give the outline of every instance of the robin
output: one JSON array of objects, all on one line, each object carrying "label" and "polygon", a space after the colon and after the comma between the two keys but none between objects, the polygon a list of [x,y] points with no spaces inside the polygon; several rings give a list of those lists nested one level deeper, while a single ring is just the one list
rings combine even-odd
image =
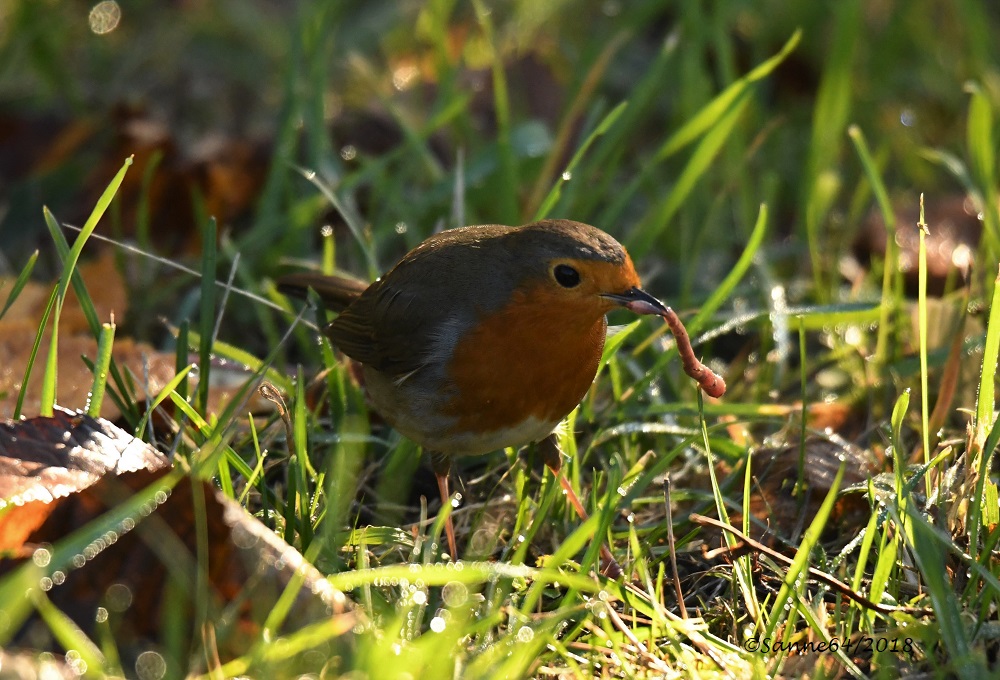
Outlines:
[{"label": "robin", "polygon": [[[587,516],[568,482],[559,474],[561,455],[552,432],[585,396],[597,373],[607,331],[606,313],[622,307],[638,314],[673,314],[659,301],[644,291],[628,253],[614,238],[593,226],[566,220],[545,220],[518,227],[487,225],[452,229],[432,236],[405,255],[393,269],[370,285],[346,278],[307,273],[288,275],[281,280],[282,290],[301,293],[310,286],[339,316],[323,330],[334,346],[363,367],[364,386],[371,404],[390,425],[431,453],[443,504],[449,501],[448,481],[451,456],[483,455],[502,448],[540,441],[543,458],[562,483],[578,513]],[[457,554],[451,517],[445,525],[451,555]]]}]

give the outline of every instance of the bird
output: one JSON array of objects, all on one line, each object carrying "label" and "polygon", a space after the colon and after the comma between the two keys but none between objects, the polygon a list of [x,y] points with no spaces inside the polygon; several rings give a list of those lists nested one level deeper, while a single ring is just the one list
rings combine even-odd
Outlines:
[{"label": "bird", "polygon": [[[556,474],[578,514],[587,517],[582,505],[560,471],[562,457],[555,435],[558,426],[585,396],[597,374],[608,330],[607,314],[616,309],[663,316],[671,311],[643,289],[631,257],[620,243],[598,227],[563,219],[546,219],[521,226],[487,225],[467,226],[439,232],[412,249],[394,267],[370,285],[352,278],[303,271],[279,277],[279,290],[300,295],[310,287],[337,317],[322,330],[332,344],[360,366],[367,400],[389,425],[430,453],[443,504],[449,502],[449,477],[452,457],[484,455],[500,449],[538,442],[544,463]],[[449,514],[445,527],[452,559],[458,559],[454,530]]]}]

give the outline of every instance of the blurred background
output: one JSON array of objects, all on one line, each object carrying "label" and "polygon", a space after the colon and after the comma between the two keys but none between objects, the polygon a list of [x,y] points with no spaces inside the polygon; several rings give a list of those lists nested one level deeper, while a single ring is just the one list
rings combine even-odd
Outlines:
[{"label": "blurred background", "polygon": [[[845,256],[864,269],[885,250],[885,235],[846,129],[857,123],[894,198],[915,216],[917,192],[928,192],[930,209],[976,247],[981,209],[967,199],[981,178],[967,163],[968,82],[995,103],[1000,92],[996,40],[1000,10],[975,0],[788,3],[776,0],[687,2],[601,0],[481,2],[199,0],[106,2],[7,0],[0,8],[0,266],[16,273],[31,250],[42,248],[41,269],[56,266],[40,209],[46,204],[61,221],[81,225],[109,180],[131,153],[136,161],[99,232],[180,261],[198,256],[203,225],[212,216],[218,223],[223,270],[239,251],[242,286],[318,259],[324,226],[334,233],[338,267],[371,278],[434,230],[471,223],[523,223],[543,213],[594,223],[626,242],[639,262],[650,289],[681,307],[696,306],[739,255],[763,201],[770,205],[770,234],[762,253],[774,277],[809,283],[793,295],[820,301],[833,299],[845,282]],[[156,264],[121,255],[128,284],[144,293],[130,320],[134,332],[156,336],[154,316],[175,308],[179,293],[198,284]],[[569,173],[566,168],[585,141],[591,144]],[[154,291],[147,285],[157,274],[167,279]]]}]

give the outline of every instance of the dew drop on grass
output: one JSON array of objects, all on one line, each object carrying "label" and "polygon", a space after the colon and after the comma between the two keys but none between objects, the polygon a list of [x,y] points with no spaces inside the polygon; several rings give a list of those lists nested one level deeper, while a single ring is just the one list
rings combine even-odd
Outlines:
[{"label": "dew drop on grass", "polygon": [[436,633],[440,633],[443,632],[446,626],[446,622],[441,616],[436,616],[431,620],[429,625],[431,630]]},{"label": "dew drop on grass", "polygon": [[114,31],[120,23],[122,16],[121,8],[118,2],[114,0],[102,0],[91,9],[88,18],[88,23],[91,31],[97,35],[103,35]]},{"label": "dew drop on grass", "polygon": [[138,656],[135,663],[136,676],[141,680],[159,680],[165,676],[167,669],[167,664],[163,657],[158,652],[152,651],[145,651]]},{"label": "dew drop on grass", "polygon": [[107,589],[106,596],[106,602],[110,609],[117,612],[125,611],[132,603],[133,598],[131,590],[125,584],[117,583],[112,585]]},{"label": "dew drop on grass", "polygon": [[561,176],[563,181],[569,181],[572,177],[572,173],[568,171],[564,171]]},{"label": "dew drop on grass", "polygon": [[442,590],[442,598],[446,606],[451,607],[458,607],[464,605],[468,599],[468,588],[461,582],[454,581],[446,583]]},{"label": "dew drop on grass", "polygon": [[534,636],[534,632],[532,628],[528,626],[522,626],[518,631],[516,636],[518,641],[522,643],[527,643],[531,641]]},{"label": "dew drop on grass", "polygon": [[45,567],[51,562],[51,552],[46,548],[42,547],[35,550],[32,554],[32,560],[34,564],[40,567]]},{"label": "dew drop on grass", "polygon": [[76,650],[67,650],[64,658],[68,667],[78,676],[83,676],[87,671],[88,665],[82,658],[80,653]]}]

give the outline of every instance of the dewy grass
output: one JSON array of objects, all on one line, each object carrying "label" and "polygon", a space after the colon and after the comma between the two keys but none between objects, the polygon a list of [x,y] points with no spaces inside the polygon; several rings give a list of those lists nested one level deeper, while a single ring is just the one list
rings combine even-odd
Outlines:
[{"label": "dewy grass", "polygon": [[[847,131],[853,142],[868,181],[875,196],[885,226],[886,236],[886,245],[885,260],[888,264],[897,260],[899,249],[895,211],[891,205],[887,190],[871,156],[864,134],[857,125],[852,125]],[[897,303],[897,289],[893,282],[898,278],[896,267],[887,266],[883,267],[881,315],[879,323],[878,338],[875,351],[875,363],[876,371],[881,372],[889,359],[889,343],[893,333]]]},{"label": "dewy grass", "polygon": [[[294,660],[337,634],[353,635],[356,656],[329,662],[327,673],[437,677],[568,677],[668,675],[742,676],[799,673],[988,672],[998,590],[991,453],[1000,438],[992,389],[1000,328],[992,312],[984,333],[970,318],[968,350],[985,354],[968,392],[956,391],[955,408],[975,412],[973,442],[965,445],[961,417],[942,418],[943,446],[922,445],[928,465],[911,467],[908,458],[928,419],[905,405],[912,387],[933,398],[938,367],[930,338],[912,336],[894,311],[908,309],[898,264],[893,193],[909,187],[927,191],[929,207],[944,196],[936,183],[942,165],[979,199],[987,226],[970,289],[970,308],[991,301],[996,256],[994,104],[986,87],[962,96],[964,79],[990,83],[992,18],[965,0],[928,28],[933,2],[918,0],[873,23],[860,2],[791,5],[760,23],[744,5],[722,2],[665,11],[660,3],[640,0],[576,16],[574,4],[463,7],[450,2],[364,14],[351,3],[315,3],[298,8],[285,38],[268,26],[267,53],[292,55],[276,67],[276,90],[260,75],[260,101],[279,101],[272,164],[249,232],[220,223],[220,252],[202,262],[203,286],[215,281],[219,261],[240,261],[234,281],[248,288],[307,258],[371,278],[440,224],[516,221],[539,213],[590,221],[631,243],[645,283],[667,295],[700,339],[701,359],[730,360],[730,397],[700,404],[656,330],[639,322],[608,341],[600,376],[563,435],[567,475],[593,516],[583,524],[565,510],[557,483],[521,462],[516,451],[463,462],[462,503],[442,510],[425,500],[418,448],[379,425],[345,364],[325,340],[300,327],[296,346],[259,360],[293,321],[255,303],[260,329],[235,326],[229,309],[216,339],[221,294],[203,289],[200,326],[178,335],[178,380],[152,400],[174,404],[178,459],[204,463],[198,470],[285,536],[357,600],[359,619],[349,633],[336,620],[275,640],[258,639],[252,650],[214,672],[278,677]],[[757,571],[757,555],[707,561],[699,552],[709,535],[686,522],[687,510],[741,511],[745,533],[759,526],[751,510],[769,454],[762,438],[788,423],[838,407],[870,436],[860,442],[877,453],[890,441],[894,480],[876,476],[857,520],[864,533],[827,568],[818,531],[836,529],[829,503],[853,498],[831,490],[790,570],[778,568],[781,594]],[[248,419],[246,392],[214,418],[183,389],[192,344],[206,384],[210,356],[239,361],[284,392],[294,419],[294,436],[286,438],[278,417]],[[580,94],[551,117],[519,109],[517,79],[505,69],[512,45],[556,66],[556,78]],[[380,156],[327,133],[333,116],[367,94],[404,141]],[[747,651],[746,636],[769,632],[785,642],[914,638],[915,654],[828,652],[811,656]],[[866,194],[846,211],[843,187],[870,186],[889,236],[886,254],[858,258],[870,270],[852,274],[843,245],[852,242],[871,201]],[[809,564],[834,571],[874,602],[933,606],[936,617],[882,616],[801,578]],[[496,76],[483,87],[498,103],[500,140],[483,132],[479,99],[462,86],[472,59]],[[669,471],[673,484],[675,550],[688,619],[676,615],[660,479]],[[20,597],[43,573],[18,572],[0,581],[0,604],[16,623],[34,605]],[[171,659],[187,660],[199,632],[178,607],[164,617]],[[461,544],[480,559],[455,564],[439,562],[441,518],[449,511],[463,529]],[[589,573],[605,540],[635,582],[617,583]],[[144,242],[154,206],[149,189],[166,163],[152,162],[143,173],[138,235]],[[413,62],[434,81],[400,93],[392,77]],[[965,139],[924,122],[949,123],[953,100],[961,101]],[[95,672],[117,668],[113,654],[97,659],[90,641],[63,638],[86,648]],[[169,586],[174,595],[199,592],[192,568],[187,581]],[[799,317],[806,351],[794,352],[794,318]],[[924,51],[935,31],[954,49]],[[23,286],[36,258],[28,259],[8,300]],[[85,531],[107,530],[122,506]],[[964,156],[918,148],[924,138]],[[307,384],[318,365],[327,369],[318,390]],[[111,394],[130,400],[127,374]],[[921,291],[920,326],[933,324]],[[138,435],[157,437],[135,412]],[[918,125],[896,124],[911,106]],[[316,170],[304,183],[293,163]],[[0,37],[11,42],[36,32],[21,30]],[[35,10],[24,9],[14,18],[20,27]],[[58,63],[42,54],[40,65],[58,71]],[[22,62],[0,59],[10,73]]]},{"label": "dewy grass", "polygon": [[74,243],[66,259],[56,294],[52,318],[52,331],[46,368],[42,383],[41,406],[41,414],[51,416],[55,405],[57,377],[58,355],[59,325],[62,309],[77,262],[90,235],[96,227],[122,182],[128,167],[133,163],[130,156],[103,193]]},{"label": "dewy grass", "polygon": [[116,325],[113,321],[103,324],[97,347],[96,361],[93,366],[94,378],[86,407],[87,414],[93,417],[99,417],[104,397],[113,346]]},{"label": "dewy grass", "polygon": [[[930,447],[929,414],[928,364],[927,355],[928,350],[927,307],[927,259],[926,238],[928,234],[928,228],[925,220],[924,195],[920,193],[919,210],[919,220],[917,226],[919,230],[918,263],[918,328],[920,367],[921,405],[921,418],[920,429],[922,436],[923,459],[925,466],[929,466],[931,457]],[[930,497],[933,491],[932,475],[929,470],[926,474],[926,493]]]}]

